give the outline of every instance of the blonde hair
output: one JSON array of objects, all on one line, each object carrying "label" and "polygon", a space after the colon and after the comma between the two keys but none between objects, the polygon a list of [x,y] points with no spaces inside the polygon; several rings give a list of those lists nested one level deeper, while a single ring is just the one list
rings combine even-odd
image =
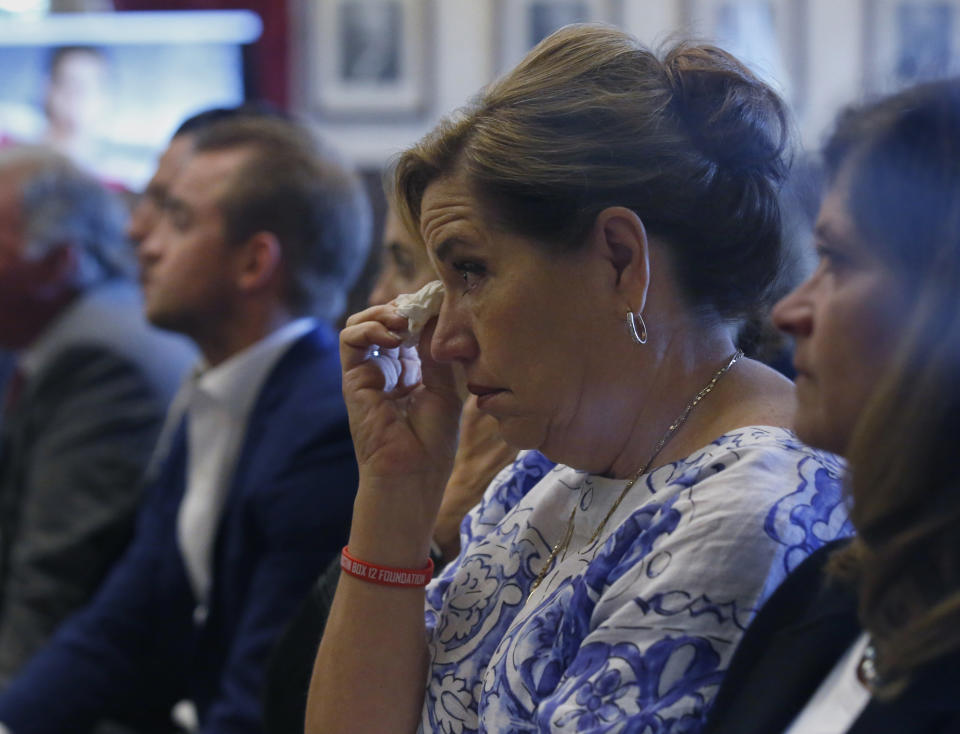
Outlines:
[{"label": "blonde hair", "polygon": [[447,119],[397,160],[394,188],[402,218],[417,232],[423,193],[432,181],[462,169],[492,225],[526,236],[560,254],[580,247],[600,210],[613,205],[627,206],[637,213],[648,231],[667,243],[689,303],[734,318],[751,312],[776,274],[780,255],[778,186],[785,173],[784,154],[788,143],[787,114],[779,97],[728,53],[710,46],[681,43],[670,48],[661,59],[626,33],[603,25],[573,25],[556,32],[538,45],[516,68],[481,93],[472,103]]}]

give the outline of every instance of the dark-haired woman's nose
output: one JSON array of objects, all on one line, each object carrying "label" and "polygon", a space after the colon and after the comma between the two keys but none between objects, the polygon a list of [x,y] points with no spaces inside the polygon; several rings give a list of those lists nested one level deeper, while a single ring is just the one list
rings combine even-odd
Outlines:
[{"label": "dark-haired woman's nose", "polygon": [[771,315],[774,325],[780,330],[794,337],[803,337],[810,334],[813,324],[813,312],[812,303],[810,298],[811,280],[807,280],[779,301],[774,307]]}]

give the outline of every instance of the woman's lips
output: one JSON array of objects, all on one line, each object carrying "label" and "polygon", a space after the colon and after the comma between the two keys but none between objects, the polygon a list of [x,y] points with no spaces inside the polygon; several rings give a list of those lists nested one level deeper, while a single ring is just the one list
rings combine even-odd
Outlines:
[{"label": "woman's lips", "polygon": [[484,405],[497,396],[507,391],[499,388],[468,383],[467,388],[469,392],[477,397],[477,402],[478,408],[483,409]]}]

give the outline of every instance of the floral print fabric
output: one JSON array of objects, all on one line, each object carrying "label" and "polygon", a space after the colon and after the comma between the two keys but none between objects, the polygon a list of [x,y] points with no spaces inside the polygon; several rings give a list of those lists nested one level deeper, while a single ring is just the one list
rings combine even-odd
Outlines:
[{"label": "floral print fabric", "polygon": [[[592,544],[591,539],[626,483],[554,465],[536,452],[525,452],[496,478],[461,527],[461,553],[427,589],[426,620],[431,662],[420,731],[450,734],[481,732],[622,732],[654,734],[697,733],[738,640],[757,609],[794,567],[825,542],[851,534],[841,493],[842,464],[834,456],[804,446],[786,429],[750,426],[730,432],[690,456],[640,477]],[[574,506],[574,532],[567,550],[560,553],[539,587],[531,592],[532,583],[549,558],[551,548],[564,536]]]}]

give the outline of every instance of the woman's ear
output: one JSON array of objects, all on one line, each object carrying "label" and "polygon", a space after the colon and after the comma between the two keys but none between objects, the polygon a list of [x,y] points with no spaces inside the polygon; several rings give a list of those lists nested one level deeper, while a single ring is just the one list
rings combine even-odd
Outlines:
[{"label": "woman's ear", "polygon": [[650,281],[650,265],[649,244],[645,228],[639,216],[629,208],[617,206],[604,209],[596,217],[594,228],[595,243],[611,269],[615,285],[623,294],[631,310],[638,312],[642,311],[645,305]]}]

